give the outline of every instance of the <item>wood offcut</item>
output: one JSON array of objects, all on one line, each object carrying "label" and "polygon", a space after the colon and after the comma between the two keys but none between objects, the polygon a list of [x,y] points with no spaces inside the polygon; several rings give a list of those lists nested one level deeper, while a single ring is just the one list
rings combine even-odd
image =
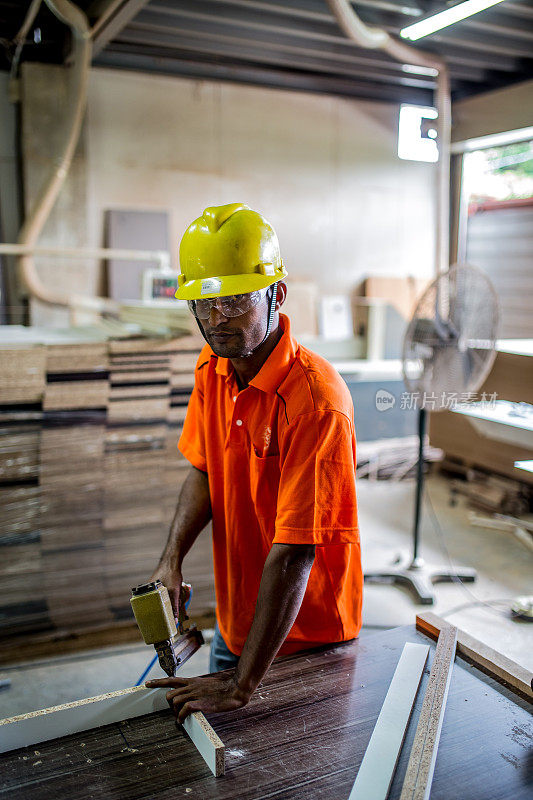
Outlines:
[{"label": "wood offcut", "polygon": [[[509,685],[529,699],[533,699],[532,683],[533,679],[533,673],[477,639],[464,631],[457,629],[457,653],[470,661],[490,676]],[[448,624],[444,619],[431,612],[425,612],[416,616],[416,626],[418,630],[434,639],[438,638],[441,630]]]},{"label": "wood offcut", "polygon": [[224,744],[207,721],[204,715],[200,712],[194,712],[185,719],[183,726],[189,736],[197,749],[204,759],[215,777],[223,775],[225,771],[225,749]]},{"label": "wood offcut", "polygon": [[457,628],[447,625],[440,632],[431,670],[403,784],[400,800],[425,800],[429,799],[447,698],[456,648]]}]

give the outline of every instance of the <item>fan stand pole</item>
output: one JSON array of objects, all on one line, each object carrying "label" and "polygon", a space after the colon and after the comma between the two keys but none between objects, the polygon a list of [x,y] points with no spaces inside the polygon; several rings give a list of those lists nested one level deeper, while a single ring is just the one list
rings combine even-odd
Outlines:
[{"label": "fan stand pole", "polygon": [[427,410],[421,406],[418,418],[419,452],[417,467],[417,480],[415,500],[415,511],[413,533],[413,556],[399,555],[389,569],[365,572],[364,577],[365,581],[379,583],[397,583],[408,586],[414,593],[420,604],[429,605],[435,603],[435,596],[433,590],[433,584],[440,582],[452,582],[458,580],[465,582],[472,582],[476,580],[477,574],[474,569],[461,568],[456,571],[440,567],[428,567],[419,555],[420,525],[424,483],[424,444],[427,422]]},{"label": "fan stand pole", "polygon": [[417,477],[414,524],[413,535],[413,557],[412,566],[423,566],[424,561],[418,558],[420,518],[421,512],[424,483],[424,445],[427,423],[427,413],[425,407],[420,407],[418,417],[418,432],[419,440],[417,470]]}]

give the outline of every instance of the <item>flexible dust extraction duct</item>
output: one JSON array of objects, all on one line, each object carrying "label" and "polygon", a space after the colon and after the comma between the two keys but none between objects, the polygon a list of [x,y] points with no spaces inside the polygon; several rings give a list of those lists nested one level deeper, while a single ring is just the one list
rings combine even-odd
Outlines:
[{"label": "flexible dust extraction duct", "polygon": [[437,140],[439,148],[439,158],[437,164],[436,229],[435,272],[440,272],[449,269],[449,220],[451,109],[449,79],[445,63],[431,54],[405,44],[393,38],[385,31],[379,28],[367,26],[357,15],[349,0],[327,0],[329,6],[345,35],[361,47],[372,49],[381,49],[400,62],[438,70],[435,104],[438,112],[437,124]]},{"label": "flexible dust extraction duct", "polygon": [[[81,130],[86,105],[88,80],[92,48],[88,21],[84,13],[69,0],[45,0],[46,4],[58,18],[70,27],[73,37],[73,54],[71,82],[73,100],[70,106],[65,127],[65,141],[61,152],[54,165],[53,172],[38,197],[34,207],[22,226],[18,240],[19,245],[34,248],[54,205],[69,171]],[[36,270],[33,255],[29,253],[19,257],[20,276],[32,296],[47,304],[71,307],[85,307],[102,311],[116,311],[117,304],[105,298],[87,297],[72,295],[44,285]]]}]

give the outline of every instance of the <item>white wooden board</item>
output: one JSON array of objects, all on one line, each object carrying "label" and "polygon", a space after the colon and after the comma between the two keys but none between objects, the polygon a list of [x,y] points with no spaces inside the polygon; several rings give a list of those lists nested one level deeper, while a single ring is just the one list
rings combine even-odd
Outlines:
[{"label": "white wooden board", "polygon": [[429,646],[419,644],[407,643],[403,650],[354,784],[348,800],[385,800],[388,793],[403,742],[415,699],[429,652]]},{"label": "white wooden board", "polygon": [[[113,692],[0,720],[0,753],[9,751],[80,732],[169,708],[166,698],[166,689],[147,689],[143,685]],[[224,774],[224,745],[200,711],[187,717],[183,727],[215,776]]]},{"label": "white wooden board", "polygon": [[165,691],[158,689],[149,689],[139,686],[32,712],[0,720],[0,753],[50,740],[55,738],[72,734],[168,708]]}]

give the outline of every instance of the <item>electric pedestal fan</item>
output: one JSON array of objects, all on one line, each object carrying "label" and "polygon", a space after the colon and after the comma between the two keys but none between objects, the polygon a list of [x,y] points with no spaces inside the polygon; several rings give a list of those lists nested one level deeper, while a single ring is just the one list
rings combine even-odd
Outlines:
[{"label": "electric pedestal fan", "polygon": [[365,572],[365,581],[404,583],[414,591],[420,604],[434,603],[433,583],[459,580],[472,582],[477,578],[475,570],[466,568],[455,571],[446,568],[426,565],[419,554],[421,513],[424,479],[424,443],[428,410],[439,411],[472,398],[490,372],[495,356],[495,346],[498,321],[498,305],[496,293],[487,275],[481,269],[468,265],[455,265],[435,279],[421,297],[406,331],[403,347],[403,374],[407,389],[417,401],[419,444],[413,532],[413,551],[411,556],[399,556],[391,566],[383,570]]}]

